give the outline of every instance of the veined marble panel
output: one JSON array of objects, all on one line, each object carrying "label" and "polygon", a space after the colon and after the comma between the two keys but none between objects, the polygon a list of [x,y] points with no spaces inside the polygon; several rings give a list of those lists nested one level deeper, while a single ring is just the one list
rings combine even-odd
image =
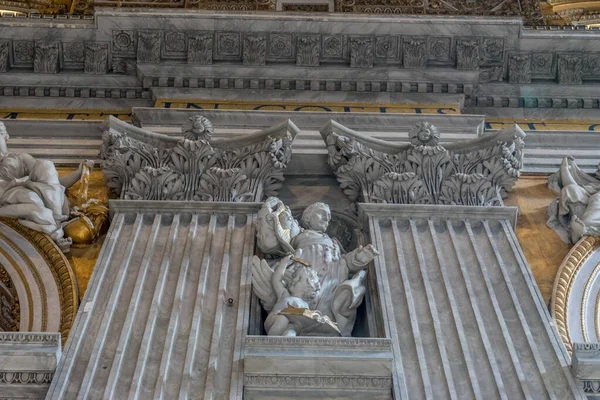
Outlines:
[{"label": "veined marble panel", "polygon": [[72,331],[72,335],[49,391],[47,399],[98,398],[122,399],[155,398],[169,399],[184,396],[208,399],[241,398],[242,382],[242,333],[248,329],[245,314],[250,297],[250,261],[254,251],[254,215],[261,204],[140,201],[112,201],[113,220]]},{"label": "veined marble panel", "polygon": [[492,399],[585,399],[584,395],[567,366],[570,360],[562,345],[513,231],[516,208],[504,207],[412,206],[360,204],[361,215],[369,225],[372,243],[381,251],[381,256],[375,259],[375,267],[386,313],[386,327],[393,342],[394,358],[394,394],[396,399],[442,398],[447,399],[479,398]]}]

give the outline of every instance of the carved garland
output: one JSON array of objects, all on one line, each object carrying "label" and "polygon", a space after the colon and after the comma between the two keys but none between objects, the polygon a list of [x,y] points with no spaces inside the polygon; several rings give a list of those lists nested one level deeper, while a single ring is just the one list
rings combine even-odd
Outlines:
[{"label": "carved garland", "polygon": [[556,322],[557,329],[566,348],[569,353],[573,351],[567,321],[568,299],[576,276],[580,269],[591,254],[600,248],[600,237],[596,237],[586,236],[579,241],[570,251],[565,259],[558,272],[554,283],[553,294],[551,305],[551,313]]},{"label": "carved garland", "polygon": [[52,239],[47,235],[30,229],[22,225],[15,219],[1,217],[0,221],[21,235],[37,249],[43,257],[52,272],[59,294],[61,301],[61,313],[60,330],[63,346],[66,341],[74,321],[77,311],[78,305],[77,301],[78,297],[76,279],[68,261]]}]

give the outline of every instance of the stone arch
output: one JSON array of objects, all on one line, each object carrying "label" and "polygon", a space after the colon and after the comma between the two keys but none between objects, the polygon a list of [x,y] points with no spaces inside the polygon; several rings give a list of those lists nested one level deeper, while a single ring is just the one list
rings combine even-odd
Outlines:
[{"label": "stone arch", "polygon": [[64,343],[69,333],[77,312],[78,298],[77,286],[75,276],[67,259],[49,236],[22,226],[16,219],[0,218],[0,262],[14,286],[20,309],[20,321],[18,331],[53,332],[60,332]]}]

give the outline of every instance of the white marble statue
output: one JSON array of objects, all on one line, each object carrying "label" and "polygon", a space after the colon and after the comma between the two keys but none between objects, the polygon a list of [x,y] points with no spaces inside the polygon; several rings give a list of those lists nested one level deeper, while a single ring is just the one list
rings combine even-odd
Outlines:
[{"label": "white marble statue", "polygon": [[49,234],[56,242],[63,251],[68,251],[71,245],[71,238],[64,238],[63,224],[69,220],[69,205],[65,193],[65,189],[73,185],[80,179],[84,164],[91,168],[94,161],[84,161],[75,172],[60,178],[53,163],[47,160],[37,160],[27,153],[13,153],[8,151],[7,144],[9,136],[3,123],[0,121],[0,216],[18,219],[21,224],[34,230]]},{"label": "white marble statue", "polygon": [[[331,217],[329,206],[324,203],[315,203],[306,208],[301,218],[302,229],[289,210],[278,198],[270,197],[264,204],[259,213],[257,224],[257,246],[269,257],[274,258],[276,263],[284,254],[294,254],[295,259],[311,268],[318,277],[320,289],[312,300],[307,301],[309,309],[334,322],[342,336],[350,336],[356,319],[356,309],[361,304],[366,290],[364,281],[366,276],[365,266],[375,258],[378,253],[372,245],[362,246],[348,253],[344,252],[339,242],[326,233]],[[255,294],[260,298],[266,311],[273,312],[273,296],[269,297],[265,296],[265,276],[271,277],[264,268],[269,268],[265,260],[259,266],[255,260],[253,268],[253,281]],[[269,334],[282,334],[280,333],[270,333],[265,322],[265,327]],[[282,283],[286,285],[285,278]],[[292,292],[288,286],[287,291]]]},{"label": "white marble statue", "polygon": [[556,230],[563,240],[574,244],[584,236],[600,236],[600,181],[589,175],[579,168],[572,157],[565,157],[562,162],[560,170],[549,178],[549,187],[561,195],[551,205],[548,210],[549,217],[548,226]]}]

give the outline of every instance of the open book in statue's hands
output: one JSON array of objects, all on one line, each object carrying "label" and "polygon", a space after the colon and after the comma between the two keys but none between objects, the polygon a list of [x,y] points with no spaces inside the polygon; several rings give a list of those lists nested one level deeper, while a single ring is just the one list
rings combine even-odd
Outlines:
[{"label": "open book in statue's hands", "polygon": [[298,336],[340,336],[341,333],[336,323],[331,320],[328,316],[324,316],[318,311],[311,310],[307,308],[298,308],[291,306],[289,306],[278,313],[278,314],[286,316],[290,323],[294,328]]}]

